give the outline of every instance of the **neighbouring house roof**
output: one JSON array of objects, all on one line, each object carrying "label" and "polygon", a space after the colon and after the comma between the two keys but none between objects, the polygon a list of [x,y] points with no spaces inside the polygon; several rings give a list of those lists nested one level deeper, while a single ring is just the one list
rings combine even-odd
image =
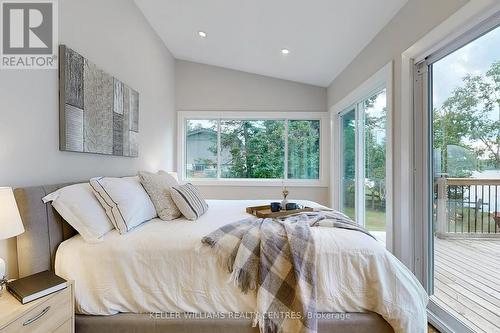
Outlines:
[{"label": "neighbouring house roof", "polygon": [[192,136],[194,135],[207,133],[208,134],[214,134],[215,136],[216,132],[215,131],[211,129],[201,128],[190,132],[188,132],[187,137]]}]

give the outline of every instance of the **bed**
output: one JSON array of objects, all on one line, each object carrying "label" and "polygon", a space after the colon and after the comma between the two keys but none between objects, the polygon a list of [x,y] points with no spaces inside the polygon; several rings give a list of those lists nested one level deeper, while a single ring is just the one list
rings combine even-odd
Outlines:
[{"label": "bed", "polygon": [[[224,224],[240,220],[246,216],[245,207],[265,203],[258,200],[209,200],[210,210],[196,222],[180,219],[170,222],[154,219],[121,236],[115,231],[108,233],[102,243],[88,244],[49,205],[43,204],[41,198],[66,184],[15,189],[15,194],[26,231],[17,238],[20,277],[51,268],[65,278],[75,280],[76,316],[76,332],[235,332],[259,332],[251,324],[251,319],[244,314],[254,311],[255,297],[252,293],[243,294],[227,281],[227,274],[218,266],[214,256],[200,245],[200,238]],[[317,266],[319,279],[318,288],[319,332],[373,333],[410,331],[416,327],[420,328],[425,317],[426,295],[412,274],[378,243],[362,233],[339,229],[326,233],[317,228],[314,235],[318,250],[322,253]],[[311,206],[319,206],[311,202],[303,202]]]}]

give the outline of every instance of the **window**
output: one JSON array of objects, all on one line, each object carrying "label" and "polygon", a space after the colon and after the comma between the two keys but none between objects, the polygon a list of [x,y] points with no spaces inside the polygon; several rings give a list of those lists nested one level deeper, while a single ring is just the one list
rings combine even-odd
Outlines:
[{"label": "window", "polygon": [[392,141],[391,137],[392,111],[392,61],[378,71],[332,107],[331,112],[333,123],[332,162],[336,164],[332,167],[331,198],[333,207],[340,210],[360,224],[365,226],[378,240],[383,241],[390,252],[393,248],[392,189]]},{"label": "window", "polygon": [[342,175],[341,210],[347,215],[353,219],[355,219],[355,204],[356,200],[355,195],[355,176],[356,168],[355,129],[356,122],[355,115],[355,109],[351,109],[343,114],[341,117],[341,123],[342,163]]},{"label": "window", "polygon": [[320,124],[319,120],[290,120],[288,123],[288,178],[293,179],[319,179],[320,137]]},{"label": "window", "polygon": [[[328,117],[328,114],[311,113],[310,117],[302,114],[296,118],[287,119],[287,114],[278,113],[268,114],[263,112],[243,117],[248,113],[242,112],[234,116],[219,113],[212,118],[205,112],[180,112],[179,123],[179,129],[184,139],[180,146],[181,155],[180,160],[183,179],[194,181],[204,181],[207,185],[209,180],[219,181],[223,180],[230,181],[234,184],[234,180],[277,181],[287,180],[303,184],[314,182],[319,184],[322,179],[321,154],[321,127],[328,123],[322,119]],[[201,114],[205,114],[204,119],[198,118]],[[255,118],[262,114],[266,114],[261,118]]]},{"label": "window", "polygon": [[186,120],[186,170],[188,178],[217,178],[217,131],[218,125],[216,120]]},{"label": "window", "polygon": [[364,218],[365,224],[371,232],[376,232],[385,231],[386,227],[386,123],[387,119],[386,96],[386,90],[384,89],[362,102],[363,117],[364,129],[363,133],[364,145],[364,195]]},{"label": "window", "polygon": [[221,149],[221,178],[229,178],[250,179],[254,178],[275,179],[283,179],[284,169],[285,125],[285,121],[281,120],[221,120],[221,137],[220,141]]},{"label": "window", "polygon": [[341,208],[345,214],[354,219],[376,235],[376,237],[384,241],[385,237],[386,223],[386,125],[387,118],[386,99],[386,89],[381,89],[345,110],[340,116],[342,149],[341,166],[342,170],[341,191]]}]

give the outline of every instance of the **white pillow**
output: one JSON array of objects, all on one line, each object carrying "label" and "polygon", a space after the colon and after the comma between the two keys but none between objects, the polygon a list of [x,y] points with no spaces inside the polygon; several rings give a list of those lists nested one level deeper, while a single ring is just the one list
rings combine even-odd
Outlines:
[{"label": "white pillow", "polygon": [[154,218],[157,216],[155,208],[148,195],[141,184],[138,177],[133,177],[116,178],[110,177],[98,177],[90,179],[90,183],[95,195],[99,201],[117,230],[122,234],[141,224]]},{"label": "white pillow", "polygon": [[89,183],[83,183],[67,186],[49,194],[42,199],[44,203],[51,202],[54,208],[83,238],[87,242],[94,243],[102,241],[102,236],[114,228],[101,205],[94,195]]},{"label": "white pillow", "polygon": [[179,183],[178,176],[177,172],[169,172],[162,170],[160,170],[156,173],[161,174],[167,174],[174,178],[177,183]]}]

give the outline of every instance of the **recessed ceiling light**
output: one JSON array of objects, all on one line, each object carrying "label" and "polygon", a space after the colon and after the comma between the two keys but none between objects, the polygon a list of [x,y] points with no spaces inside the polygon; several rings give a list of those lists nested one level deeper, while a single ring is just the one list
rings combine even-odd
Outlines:
[{"label": "recessed ceiling light", "polygon": [[207,33],[203,31],[198,31],[198,35],[202,38],[206,38],[207,37]]},{"label": "recessed ceiling light", "polygon": [[290,52],[288,49],[284,48],[281,50],[281,52],[284,56],[285,55],[289,54]]}]

